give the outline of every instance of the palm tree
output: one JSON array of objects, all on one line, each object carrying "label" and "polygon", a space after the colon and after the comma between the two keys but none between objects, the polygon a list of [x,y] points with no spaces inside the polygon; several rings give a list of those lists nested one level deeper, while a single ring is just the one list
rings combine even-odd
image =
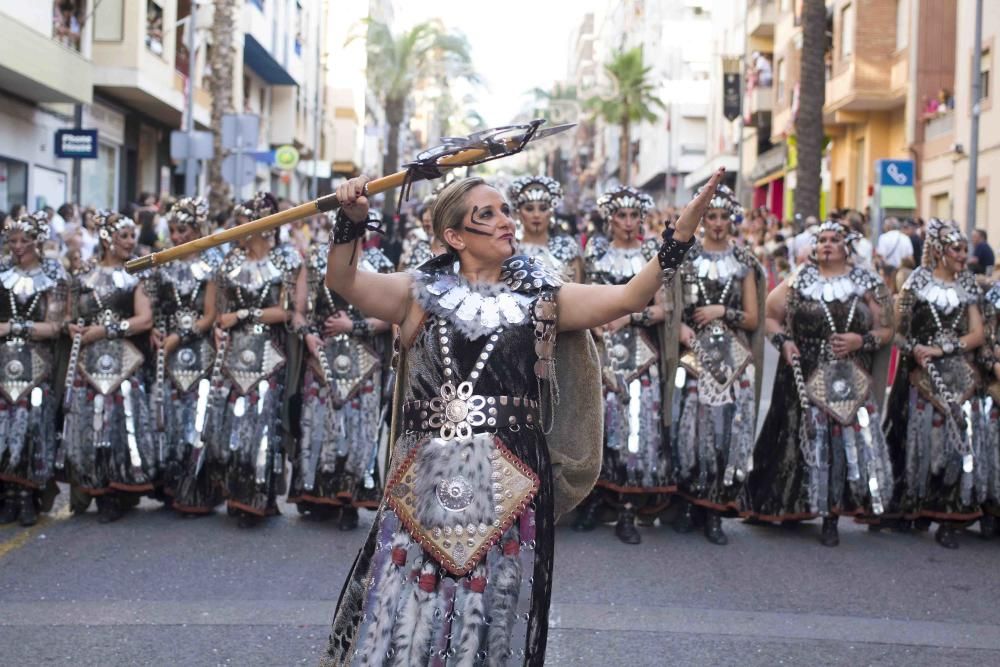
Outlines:
[{"label": "palm tree", "polygon": [[234,50],[233,37],[235,28],[234,21],[234,0],[215,0],[211,32],[212,47],[210,55],[211,73],[208,79],[208,88],[212,98],[211,109],[211,127],[215,128],[213,140],[214,156],[209,162],[209,206],[213,214],[224,210],[229,206],[230,189],[222,174],[222,165],[224,156],[221,133],[222,115],[233,112],[233,92]]},{"label": "palm tree", "polygon": [[653,122],[659,117],[652,109],[666,110],[665,104],[654,94],[654,86],[649,77],[652,68],[643,65],[642,47],[637,47],[627,51],[618,50],[604,68],[614,86],[613,92],[606,96],[594,96],[588,99],[585,104],[594,114],[606,122],[618,125],[620,129],[619,148],[619,181],[624,184],[628,184],[630,169],[629,161],[630,131],[633,124],[642,121]]},{"label": "palm tree", "polygon": [[801,72],[799,82],[799,108],[795,123],[798,158],[795,197],[795,211],[804,218],[811,215],[818,217],[820,212],[821,166],[824,141],[823,112],[825,101],[825,71],[824,58],[826,47],[826,6],[824,0],[804,0],[802,12],[803,37],[801,55]]},{"label": "palm tree", "polygon": [[533,116],[537,118],[543,118],[550,122],[556,123],[569,122],[576,122],[579,108],[577,89],[574,85],[556,83],[551,92],[537,87],[528,92],[534,97],[536,105]]},{"label": "palm tree", "polygon": [[[479,79],[471,68],[470,46],[463,34],[446,32],[439,22],[424,22],[395,35],[386,24],[372,19],[365,19],[366,33],[367,67],[366,73],[369,88],[375,93],[384,110],[388,127],[387,147],[383,164],[384,174],[396,171],[399,165],[399,133],[407,114],[407,102],[419,82],[433,79],[445,82],[461,77],[476,84]],[[391,212],[395,205],[395,192],[388,191],[385,200],[385,212]]]}]

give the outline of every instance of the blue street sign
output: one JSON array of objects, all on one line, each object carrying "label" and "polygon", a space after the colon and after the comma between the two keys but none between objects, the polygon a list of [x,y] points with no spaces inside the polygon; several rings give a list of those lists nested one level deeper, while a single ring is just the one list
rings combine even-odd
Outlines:
[{"label": "blue street sign", "polygon": [[890,186],[913,187],[915,179],[914,162],[911,160],[902,160],[884,159],[876,161],[876,169],[878,176],[878,184],[884,186]]},{"label": "blue street sign", "polygon": [[59,158],[76,158],[93,159],[98,157],[98,130],[75,130],[58,130],[55,135],[55,156]]}]

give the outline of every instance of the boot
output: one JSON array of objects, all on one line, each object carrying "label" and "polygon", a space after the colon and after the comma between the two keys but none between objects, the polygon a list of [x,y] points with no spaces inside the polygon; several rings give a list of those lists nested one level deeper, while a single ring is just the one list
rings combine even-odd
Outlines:
[{"label": "boot", "polygon": [[359,519],[359,514],[358,509],[352,506],[343,506],[338,523],[338,529],[342,531],[352,531],[358,527]]},{"label": "boot", "polygon": [[915,532],[927,532],[929,529],[931,524],[931,520],[927,518],[922,517],[914,520],[913,523],[913,528]]},{"label": "boot", "polygon": [[634,545],[641,543],[641,536],[635,525],[635,513],[631,506],[627,505],[620,514],[616,524],[615,531],[616,536],[624,543]]},{"label": "boot", "polygon": [[704,530],[705,537],[711,543],[718,545],[727,545],[728,539],[722,529],[722,522],[720,514],[715,511],[709,510],[706,514],[706,520]]},{"label": "boot", "polygon": [[35,525],[37,521],[37,513],[35,508],[34,493],[30,490],[22,490],[20,500],[20,516],[19,521],[21,526],[28,527]]},{"label": "boot", "polygon": [[256,527],[262,523],[263,517],[247,512],[242,512],[239,517],[238,523],[238,527],[242,529],[248,529]]},{"label": "boot", "polygon": [[589,532],[594,530],[598,522],[597,517],[600,506],[600,502],[595,498],[588,498],[580,508],[578,508],[572,527],[575,532]]},{"label": "boot", "polygon": [[694,523],[693,508],[691,503],[685,500],[681,511],[673,524],[674,530],[678,533],[690,533],[694,527]]},{"label": "boot", "polygon": [[823,546],[834,547],[839,545],[838,520],[838,516],[830,516],[823,519],[820,541]]},{"label": "boot", "polygon": [[110,523],[118,520],[122,517],[123,513],[116,495],[112,494],[106,494],[97,497],[98,515],[98,522],[102,524]]},{"label": "boot", "polygon": [[980,520],[980,535],[981,539],[988,540],[992,539],[996,535],[997,527],[995,517],[989,514],[983,514]]},{"label": "boot", "polygon": [[5,494],[2,509],[0,509],[0,524],[5,524],[12,523],[17,520],[20,510],[16,489],[8,489]]},{"label": "boot", "polygon": [[959,546],[957,536],[957,532],[953,523],[946,521],[940,523],[934,537],[938,543],[945,548],[950,549],[957,549]]}]

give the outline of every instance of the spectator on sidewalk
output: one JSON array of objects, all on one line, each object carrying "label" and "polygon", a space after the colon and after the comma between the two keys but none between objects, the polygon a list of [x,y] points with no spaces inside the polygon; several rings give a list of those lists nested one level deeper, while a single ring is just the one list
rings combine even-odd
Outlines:
[{"label": "spectator on sidewalk", "polygon": [[885,220],[883,233],[877,241],[876,250],[876,264],[880,269],[887,284],[892,288],[895,284],[895,275],[904,260],[908,258],[912,260],[914,254],[912,242],[909,237],[900,230],[900,223],[898,219],[890,216]]},{"label": "spectator on sidewalk", "polygon": [[867,227],[863,216],[858,211],[850,211],[846,217],[846,221],[851,230],[860,236],[854,245],[855,257],[855,263],[858,265],[868,269],[874,269],[873,260],[874,250],[873,245],[869,239]]},{"label": "spectator on sidewalk", "polygon": [[987,234],[985,230],[981,229],[975,229],[972,234],[972,251],[968,258],[968,263],[970,271],[975,274],[980,275],[991,276],[995,265],[995,255],[987,240]]},{"label": "spectator on sidewalk", "polygon": [[903,223],[902,231],[907,235],[911,242],[913,249],[913,261],[915,266],[921,266],[923,248],[923,240],[920,236],[919,231],[919,226],[916,220],[908,217]]}]

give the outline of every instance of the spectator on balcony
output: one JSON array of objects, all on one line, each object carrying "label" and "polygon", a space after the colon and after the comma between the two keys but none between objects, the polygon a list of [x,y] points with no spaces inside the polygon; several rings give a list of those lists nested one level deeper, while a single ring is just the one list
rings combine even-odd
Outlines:
[{"label": "spectator on balcony", "polygon": [[55,11],[53,18],[53,37],[59,43],[69,48],[79,51],[80,45],[81,26],[78,19],[76,3],[72,0],[62,0],[54,5]]},{"label": "spectator on balcony", "polygon": [[157,56],[162,56],[163,52],[163,24],[162,9],[154,3],[149,3],[147,13],[147,21],[145,42],[148,49]]},{"label": "spectator on balcony", "polygon": [[755,51],[752,55],[752,60],[753,72],[755,79],[757,85],[761,87],[771,87],[773,78],[771,63],[767,57],[759,51]]},{"label": "spectator on balcony", "polygon": [[980,275],[991,276],[995,265],[995,256],[993,251],[987,241],[987,234],[985,230],[981,229],[975,229],[972,234],[972,251],[968,258],[968,263],[970,271],[975,274]]}]

